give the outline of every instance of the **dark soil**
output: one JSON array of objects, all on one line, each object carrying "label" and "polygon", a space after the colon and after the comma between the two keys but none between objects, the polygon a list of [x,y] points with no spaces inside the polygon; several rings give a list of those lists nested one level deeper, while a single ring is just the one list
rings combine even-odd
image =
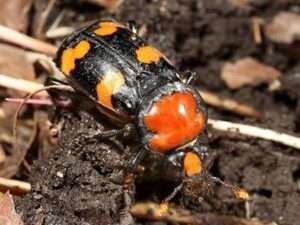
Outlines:
[{"label": "dark soil", "polygon": [[[276,45],[266,40],[260,45],[255,44],[252,31],[251,18],[257,16],[270,20],[277,12],[284,11],[300,12],[300,5],[291,0],[271,1],[273,0],[252,1],[252,10],[241,9],[224,0],[169,0],[163,1],[137,0],[126,0],[113,16],[103,9],[94,8],[75,1],[60,1],[53,14],[58,13],[63,7],[67,12],[64,25],[90,19],[110,17],[123,22],[134,20],[141,26],[146,25],[147,30],[144,38],[164,52],[183,71],[188,70],[195,71],[198,75],[195,85],[201,89],[213,91],[224,96],[228,96],[256,107],[264,115],[259,119],[247,119],[209,107],[209,117],[250,124],[298,135],[300,131],[300,106],[299,77],[300,65],[299,56],[285,47]],[[59,138],[59,146],[47,161],[37,161],[31,173],[30,181],[33,185],[33,191],[24,198],[17,201],[18,211],[23,213],[24,221],[29,225],[43,221],[44,225],[65,224],[118,224],[123,211],[122,185],[123,167],[133,153],[136,141],[128,140],[120,140],[126,148],[120,148],[118,140],[88,140],[84,137],[98,129],[109,128],[104,119],[92,116],[86,112],[67,113],[61,115],[64,125]],[[300,225],[300,154],[297,150],[271,142],[249,138],[233,138],[208,129],[209,145],[210,151],[217,155],[211,170],[212,174],[248,190],[251,194],[253,199],[250,204],[251,216],[285,225]],[[224,62],[236,60],[246,56],[252,56],[282,71],[282,90],[275,92],[268,92],[265,86],[242,88],[236,91],[230,91],[220,79],[220,67]],[[196,213],[207,212],[245,217],[245,208],[244,203],[233,198],[229,191],[221,187],[212,186],[210,193],[203,193],[204,198],[200,201],[188,193],[182,192],[173,200],[179,205]],[[171,189],[170,185],[157,181],[151,185],[143,183],[136,186],[136,200],[152,200],[158,202],[163,197],[162,189]]]}]

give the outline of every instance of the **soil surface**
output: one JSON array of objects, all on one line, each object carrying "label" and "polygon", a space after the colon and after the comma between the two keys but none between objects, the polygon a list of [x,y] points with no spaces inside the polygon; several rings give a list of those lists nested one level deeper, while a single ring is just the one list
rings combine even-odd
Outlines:
[{"label": "soil surface", "polygon": [[[251,9],[244,9],[224,0],[168,0],[162,1],[138,0],[126,0],[113,15],[104,10],[76,1],[59,1],[52,14],[53,18],[64,8],[67,14],[61,24],[66,25],[98,18],[113,18],[122,22],[133,20],[140,26],[146,28],[144,38],[164,52],[176,65],[180,71],[192,70],[198,74],[194,85],[200,89],[214,92],[254,106],[263,116],[258,119],[245,118],[209,107],[209,117],[259,126],[298,135],[300,131],[300,94],[299,90],[300,80],[299,74],[300,66],[299,56],[289,48],[266,41],[259,45],[254,42],[251,18],[260,17],[268,21],[280,11],[300,12],[300,5],[288,0],[275,1],[271,0],[251,1]],[[18,212],[22,213],[25,223],[29,225],[36,224],[52,225],[57,224],[119,224],[121,218],[130,225],[131,218],[123,210],[124,206],[122,186],[123,169],[129,159],[135,152],[135,147],[138,142],[135,137],[102,139],[90,139],[86,137],[100,129],[110,129],[111,125],[105,123],[106,119],[87,112],[73,110],[57,113],[63,126],[58,139],[58,149],[45,161],[36,161],[29,180],[33,185],[33,191],[25,197],[17,201]],[[267,141],[250,138],[229,136],[208,128],[208,143],[211,154],[217,154],[210,172],[214,175],[230,183],[235,184],[248,190],[252,196],[249,212],[250,216],[284,225],[300,225],[300,152],[294,149]],[[250,55],[282,72],[282,88],[275,92],[268,92],[267,86],[245,87],[231,92],[220,79],[220,69],[224,62],[233,61]],[[234,198],[226,188],[210,184],[209,189],[198,196],[184,190],[172,201],[178,205],[195,213],[211,212],[217,214],[246,217],[245,203]],[[144,200],[159,202],[172,188],[172,184],[159,181],[144,181],[136,185],[135,201]],[[136,224],[149,224],[149,222],[137,221]]]}]

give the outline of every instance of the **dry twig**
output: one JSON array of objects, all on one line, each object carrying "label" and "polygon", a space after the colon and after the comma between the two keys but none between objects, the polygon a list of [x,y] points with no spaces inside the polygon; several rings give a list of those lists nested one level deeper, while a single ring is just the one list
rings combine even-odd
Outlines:
[{"label": "dry twig", "polygon": [[40,39],[42,39],[44,37],[43,32],[44,27],[47,21],[47,19],[56,2],[56,0],[49,0],[47,5],[45,9],[40,16],[40,17],[39,21],[35,30],[35,36]]},{"label": "dry twig", "polygon": [[[45,105],[49,106],[53,105],[53,102],[49,99],[30,99],[26,101],[26,104],[39,105]],[[23,103],[24,99],[22,98],[5,98],[5,101],[9,102],[18,103]],[[1,115],[0,117],[1,119]]]},{"label": "dry twig", "polygon": [[0,39],[10,43],[14,44],[36,51],[44,53],[51,56],[54,56],[57,50],[57,47],[48,43],[38,40],[21,33],[4,26],[0,25]]},{"label": "dry twig", "polygon": [[166,221],[171,223],[190,224],[197,224],[196,219],[192,216],[190,212],[186,210],[175,208],[165,204],[161,204],[161,205],[151,202],[146,202],[144,203],[137,203],[133,205],[130,209],[130,213],[134,216],[138,218],[142,218],[150,220],[161,221]]},{"label": "dry twig", "polygon": [[[8,88],[14,89],[19,91],[23,91],[27,93],[33,92],[40,89],[44,87],[43,85],[38,83],[22,79],[19,79],[11,77],[6,75],[0,74],[0,86],[2,86]],[[40,97],[46,97],[48,93],[44,92],[40,92],[42,93],[36,94]]]},{"label": "dry twig", "polygon": [[[65,10],[62,10],[56,18],[49,28],[46,32],[45,34],[47,38],[52,38],[52,39],[64,37],[68,35],[69,35],[75,31],[75,29],[74,27],[66,26],[60,26],[59,28],[59,25],[61,21],[64,16],[65,12]],[[89,22],[88,24],[90,24]]]},{"label": "dry twig", "polygon": [[153,202],[141,202],[133,205],[130,209],[130,213],[135,217],[146,220],[157,221],[164,221],[168,222],[172,224],[190,224],[207,225],[212,224],[235,225],[270,225],[274,223],[268,223],[261,221],[257,219],[250,219],[252,220],[231,216],[221,215],[217,214],[209,213],[194,214],[190,211],[167,205],[160,205]]},{"label": "dry twig", "polygon": [[254,40],[256,44],[261,44],[262,42],[262,26],[264,21],[261,18],[255,17],[252,20],[253,30],[253,34]]},{"label": "dry twig", "polygon": [[68,27],[64,26],[63,27],[59,27],[51,29],[49,29],[46,33],[46,37],[49,38],[53,39],[58,38],[64,37],[69,35],[73,33],[76,30],[72,27]]},{"label": "dry twig", "polygon": [[209,105],[225,110],[236,113],[240,115],[252,117],[259,117],[259,113],[253,108],[247,105],[243,104],[241,104],[231,99],[225,98],[223,98],[214,94],[210,92],[204,91],[199,91],[200,94],[203,98],[205,102]]},{"label": "dry twig", "polygon": [[0,176],[0,190],[3,192],[5,192],[9,190],[11,194],[20,195],[28,193],[31,189],[31,184],[27,182],[20,181],[12,179],[2,178]]},{"label": "dry twig", "polygon": [[217,130],[234,133],[245,135],[250,137],[254,137],[271,141],[275,142],[298,149],[300,149],[300,137],[293,136],[283,133],[268,129],[237,123],[234,123],[226,121],[218,120],[208,119],[208,124],[213,128]]}]

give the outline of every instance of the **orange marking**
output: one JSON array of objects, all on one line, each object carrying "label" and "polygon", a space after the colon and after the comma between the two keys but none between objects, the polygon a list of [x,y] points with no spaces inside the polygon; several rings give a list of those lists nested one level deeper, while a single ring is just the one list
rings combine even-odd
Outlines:
[{"label": "orange marking", "polygon": [[119,72],[110,72],[106,74],[105,74],[102,80],[97,84],[96,88],[97,98],[100,103],[107,107],[111,109],[113,109],[113,107],[111,99],[112,95],[116,94],[119,90],[122,85],[125,84],[125,80],[123,75]]},{"label": "orange marking", "polygon": [[161,59],[160,58],[164,57],[162,53],[156,49],[150,46],[143,46],[136,50],[137,60],[138,58],[139,62],[148,64],[157,62]]},{"label": "orange marking", "polygon": [[111,35],[117,31],[119,27],[125,27],[122,25],[114,22],[110,22],[109,21],[105,22],[101,22],[99,23],[99,27],[94,31],[96,35],[103,36]]},{"label": "orange marking", "polygon": [[62,54],[61,65],[62,72],[66,75],[69,75],[71,71],[75,68],[75,61],[73,51],[73,49],[72,48],[64,50]]},{"label": "orange marking", "polygon": [[69,48],[63,51],[62,56],[61,62],[61,66],[62,72],[66,75],[70,75],[71,71],[75,68],[75,60],[83,58],[88,52],[89,51],[91,46],[90,47],[90,43],[84,40],[82,41],[81,41],[76,45],[72,48]]},{"label": "orange marking", "polygon": [[182,145],[198,136],[205,128],[205,118],[203,113],[197,111],[197,105],[195,97],[191,93],[187,92],[178,92],[171,95],[164,97],[154,104],[148,113],[144,117],[144,122],[147,128],[154,133],[153,137],[149,140],[149,144],[152,149],[159,152],[164,153]]},{"label": "orange marking", "polygon": [[246,191],[242,189],[237,188],[239,189],[234,190],[234,193],[236,197],[237,198],[247,201],[250,199],[249,193]]},{"label": "orange marking", "polygon": [[192,152],[188,152],[185,156],[184,159],[184,163],[183,161],[184,168],[186,175],[190,177],[191,176],[201,173],[202,169],[202,162],[198,155]]}]

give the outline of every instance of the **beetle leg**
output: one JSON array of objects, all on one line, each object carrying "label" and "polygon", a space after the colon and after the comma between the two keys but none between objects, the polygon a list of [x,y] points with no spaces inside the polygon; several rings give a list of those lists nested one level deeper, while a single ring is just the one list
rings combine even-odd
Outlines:
[{"label": "beetle leg", "polygon": [[185,75],[183,79],[183,82],[188,85],[195,80],[197,74],[195,73],[197,72],[190,71],[186,71]]},{"label": "beetle leg", "polygon": [[140,172],[139,166],[141,162],[144,158],[148,152],[148,150],[144,148],[143,148],[141,149],[140,149],[133,159],[130,160],[128,165],[127,168],[130,171],[135,173]]},{"label": "beetle leg", "polygon": [[102,130],[95,133],[89,136],[86,136],[86,139],[90,139],[101,138],[101,139],[113,137],[122,135],[124,137],[130,136],[134,130],[134,128],[133,124],[129,123],[130,124],[126,124],[123,128],[119,129],[114,129],[102,131]]},{"label": "beetle leg", "polygon": [[138,30],[136,22],[134,20],[130,20],[129,22],[128,20],[128,29],[135,34],[139,33],[138,32]]},{"label": "beetle leg", "polygon": [[203,164],[202,169],[198,172],[189,177],[187,175],[184,180],[188,186],[191,185],[195,185],[199,182],[202,182],[206,180],[206,182],[211,183],[211,182],[220,184],[227,188],[231,190],[235,197],[242,200],[247,201],[250,199],[249,193],[245,190],[229,183],[225,182],[219,178],[213,176],[208,172],[212,166],[215,159],[217,155],[217,153],[209,154],[208,156],[206,148],[204,145],[200,146],[199,145],[195,147],[190,151],[196,153],[200,157],[203,162]]},{"label": "beetle leg", "polygon": [[167,203],[171,201],[182,189],[183,185],[183,182],[182,182],[177,186],[176,186],[170,194],[164,199],[162,203]]},{"label": "beetle leg", "polygon": [[125,174],[123,182],[123,189],[126,194],[127,192],[130,197],[130,195],[132,196],[134,192],[133,187],[134,187],[135,177],[136,174],[135,173],[126,171]]},{"label": "beetle leg", "polygon": [[133,216],[129,212],[131,205],[132,207],[133,201],[132,195],[131,197],[128,192],[124,192],[123,195],[123,197],[124,207],[120,213],[120,225],[128,225],[135,224]]},{"label": "beetle leg", "polygon": [[207,139],[205,137],[201,136],[199,136],[192,149],[192,151],[199,155],[199,156],[203,162],[207,161],[207,159],[209,156],[210,155],[208,147]]},{"label": "beetle leg", "polygon": [[136,175],[142,172],[144,167],[140,166],[141,161],[143,160],[146,155],[148,150],[144,148],[143,148],[138,151],[138,152],[129,162],[129,163],[125,169],[126,170],[125,173],[123,185],[123,188],[125,192],[132,192],[134,182],[135,182]]}]

